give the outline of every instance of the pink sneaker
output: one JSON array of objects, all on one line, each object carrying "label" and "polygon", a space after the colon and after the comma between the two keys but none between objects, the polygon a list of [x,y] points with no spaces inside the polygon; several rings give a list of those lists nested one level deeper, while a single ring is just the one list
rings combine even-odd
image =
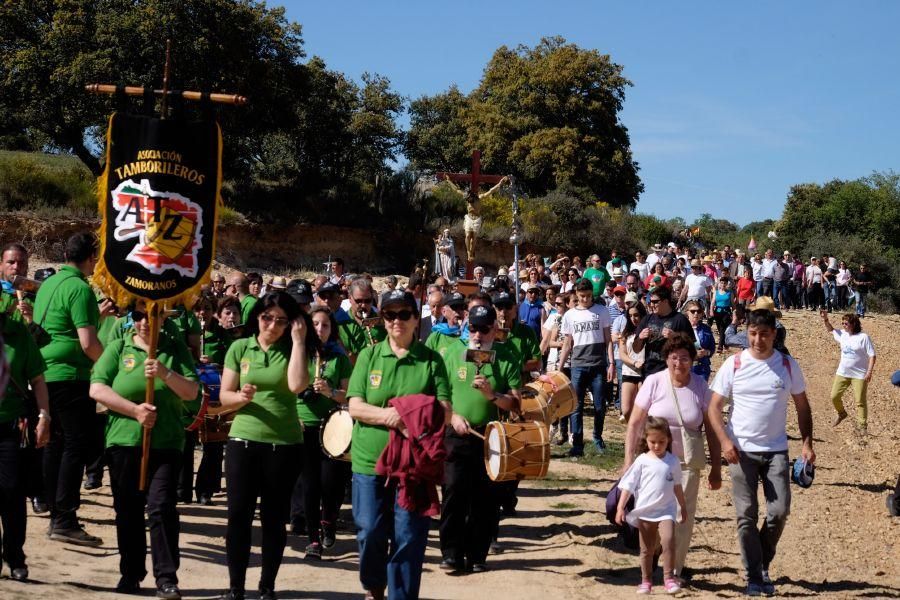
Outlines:
[{"label": "pink sneaker", "polygon": [[650,581],[643,581],[638,587],[636,593],[640,595],[647,595],[651,594],[652,587]]},{"label": "pink sneaker", "polygon": [[675,594],[681,591],[681,587],[677,579],[673,578],[666,578],[664,582],[665,591],[670,594]]}]

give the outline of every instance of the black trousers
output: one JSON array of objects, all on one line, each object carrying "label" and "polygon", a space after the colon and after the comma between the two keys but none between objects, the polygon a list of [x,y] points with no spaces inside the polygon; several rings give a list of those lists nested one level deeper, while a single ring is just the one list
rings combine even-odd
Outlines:
[{"label": "black trousers", "polygon": [[227,508],[228,522],[226,536],[226,550],[231,588],[245,589],[246,575],[251,549],[251,529],[258,498],[260,502],[260,517],[262,532],[261,552],[262,566],[259,587],[274,590],[276,577],[282,561],[286,540],[286,524],[289,511],[291,493],[301,466],[302,449],[300,444],[279,445],[228,439],[225,467],[226,472]]},{"label": "black trousers", "polygon": [[496,494],[498,486],[489,479],[484,464],[484,441],[472,435],[461,436],[448,429],[445,435],[445,447],[448,453],[445,465],[440,525],[439,529],[441,553],[444,559],[452,559],[459,565],[481,563],[485,562],[498,520],[497,501]]},{"label": "black trousers", "polygon": [[22,483],[24,491],[27,497],[37,499],[43,502],[45,498],[43,472],[43,448],[36,448],[36,429],[38,421],[38,411],[35,401],[27,402],[26,413],[28,432],[28,442],[26,447],[21,448],[20,460],[22,467],[23,479]]},{"label": "black trousers", "polygon": [[194,488],[194,452],[198,439],[198,435],[196,431],[185,431],[185,443],[182,455],[181,468],[178,479],[177,493],[177,497],[180,502],[189,503],[192,501]]},{"label": "black trousers", "polygon": [[290,518],[292,524],[305,515],[310,542],[319,542],[321,538],[321,530],[327,525],[334,527],[344,498],[345,487],[351,476],[351,465],[348,461],[334,460],[323,453],[319,440],[319,426],[305,426],[304,433],[302,470],[297,480],[292,493]]},{"label": "black trousers", "polygon": [[824,302],[822,286],[820,283],[814,283],[807,289],[807,304],[809,309],[816,309],[824,307]]},{"label": "black trousers", "polygon": [[111,446],[106,452],[114,504],[117,539],[120,557],[120,574],[131,581],[141,581],[147,574],[145,563],[147,545],[145,527],[149,526],[151,553],[153,572],[157,586],[178,582],[177,573],[180,560],[179,544],[180,526],[176,494],[177,481],[181,460],[181,452],[177,450],[151,450],[149,463],[147,492],[138,491],[142,451],[140,447],[127,447]]},{"label": "black trousers", "polygon": [[225,442],[210,442],[202,446],[202,454],[201,461],[197,470],[195,486],[197,497],[204,496],[212,497],[215,494],[221,491],[221,481],[223,473],[223,468],[222,466]]},{"label": "black trousers", "polygon": [[96,404],[89,396],[89,381],[84,381],[47,382],[51,420],[51,438],[44,450],[44,476],[46,500],[51,510],[51,526],[55,529],[72,529],[78,527],[77,510],[80,505],[80,488],[87,457],[94,440],[96,421]]},{"label": "black trousers", "polygon": [[96,407],[94,422],[95,429],[92,442],[87,454],[85,473],[87,478],[102,483],[103,473],[105,462],[105,430],[108,417],[108,413],[96,413]]},{"label": "black trousers", "polygon": [[12,569],[24,567],[26,557],[23,550],[26,536],[26,498],[24,488],[24,464],[22,460],[21,437],[16,420],[0,423],[0,537],[2,537],[2,559]]}]

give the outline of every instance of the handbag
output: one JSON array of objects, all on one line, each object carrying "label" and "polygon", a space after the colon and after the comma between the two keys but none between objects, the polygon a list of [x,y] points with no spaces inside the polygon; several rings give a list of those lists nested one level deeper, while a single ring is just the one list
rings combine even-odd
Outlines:
[{"label": "handbag", "polygon": [[682,434],[682,441],[684,457],[683,463],[691,470],[701,470],[705,468],[706,464],[706,455],[704,443],[704,436],[702,430],[690,430],[684,424],[683,419],[678,400],[671,378],[669,378],[670,387],[672,394]]}]

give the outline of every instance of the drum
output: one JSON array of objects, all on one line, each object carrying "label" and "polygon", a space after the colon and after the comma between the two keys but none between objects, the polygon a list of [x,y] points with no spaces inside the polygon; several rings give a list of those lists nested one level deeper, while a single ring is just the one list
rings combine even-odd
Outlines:
[{"label": "drum", "polygon": [[556,420],[570,415],[576,411],[576,396],[569,378],[563,373],[559,371],[552,371],[525,385],[534,390],[541,390],[548,398],[550,421],[544,421],[550,423]]},{"label": "drum", "polygon": [[231,413],[211,416],[207,414],[201,422],[198,430],[200,443],[203,444],[221,442],[227,441],[235,414]]},{"label": "drum", "polygon": [[548,427],[542,423],[534,422],[515,423],[489,422],[485,432],[485,467],[492,481],[505,481],[527,479],[537,479],[546,476],[550,461],[550,448]]},{"label": "drum", "polygon": [[[201,364],[197,365],[196,370],[199,380],[203,388],[204,400],[205,403],[213,406],[218,406],[220,402],[221,375],[217,366],[210,364]],[[208,394],[208,401],[206,397]]]},{"label": "drum", "polygon": [[555,419],[553,418],[550,403],[550,397],[538,386],[533,386],[533,384],[528,384],[521,392],[520,411],[519,420],[524,421],[534,421],[543,423],[549,426]]},{"label": "drum", "polygon": [[353,425],[353,421],[347,408],[341,407],[334,409],[323,419],[319,434],[321,447],[326,455],[334,459],[348,461],[352,460],[350,453]]}]

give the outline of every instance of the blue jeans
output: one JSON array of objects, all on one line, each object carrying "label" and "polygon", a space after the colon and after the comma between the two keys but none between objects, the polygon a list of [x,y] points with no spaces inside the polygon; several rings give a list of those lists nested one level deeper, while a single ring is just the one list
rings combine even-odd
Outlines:
[{"label": "blue jeans", "polygon": [[622,372],[623,364],[621,359],[615,359],[616,377],[617,385],[616,389],[615,404],[616,409],[621,410],[621,398],[622,382],[623,374]]},{"label": "blue jeans", "polygon": [[832,282],[825,282],[823,285],[824,300],[824,304],[826,308],[834,308],[837,299],[836,292],[836,285]]},{"label": "blue jeans", "polygon": [[859,315],[864,316],[866,311],[866,307],[867,293],[863,294],[858,291],[855,292],[856,304],[856,314]]},{"label": "blue jeans", "polygon": [[606,376],[607,365],[605,356],[599,365],[587,367],[571,367],[571,381],[577,397],[576,411],[571,415],[571,429],[573,436],[573,448],[583,448],[583,411],[586,394],[589,385],[591,390],[595,412],[594,422],[593,439],[596,442],[602,441],[602,435],[606,408],[603,395],[603,389]]},{"label": "blue jeans", "polygon": [[365,590],[383,590],[387,584],[389,600],[405,600],[418,598],[429,527],[430,518],[406,511],[397,504],[395,486],[385,487],[384,477],[354,473],[352,477],[352,506],[359,548],[360,580]]},{"label": "blue jeans", "polygon": [[775,307],[779,309],[784,308],[789,308],[789,305],[787,297],[788,290],[787,289],[786,282],[776,280],[774,283],[773,298]]}]

